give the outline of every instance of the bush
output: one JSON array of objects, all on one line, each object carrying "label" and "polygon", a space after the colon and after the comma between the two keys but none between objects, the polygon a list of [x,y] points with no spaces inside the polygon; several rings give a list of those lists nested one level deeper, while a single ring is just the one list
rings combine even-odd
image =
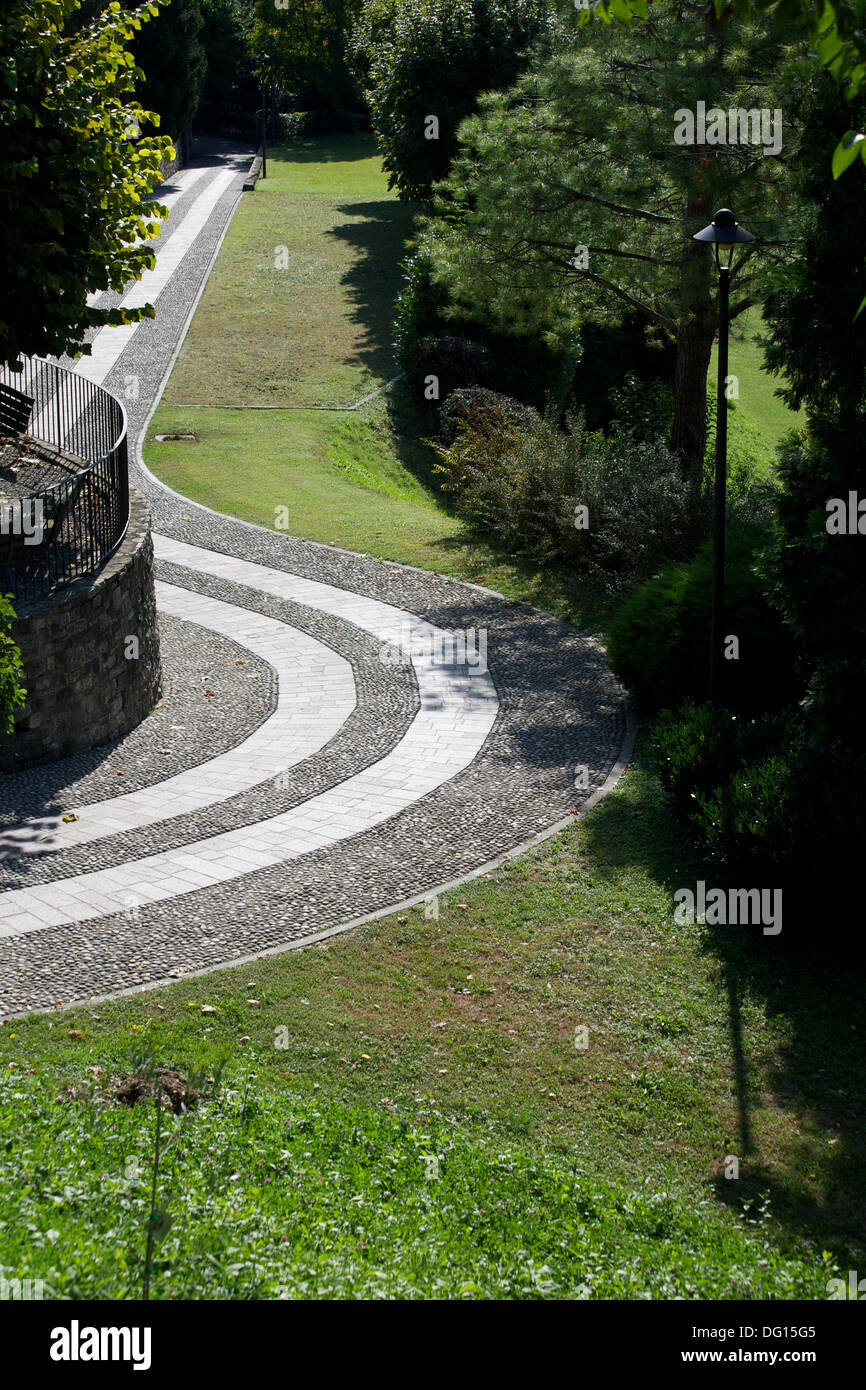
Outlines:
[{"label": "bush", "polygon": [[542,561],[587,566],[622,576],[645,575],[661,562],[689,552],[693,544],[693,508],[676,458],[661,445],[643,443],[623,434],[608,439],[587,430],[581,420],[570,420],[568,433],[558,430],[554,421],[492,392],[482,396],[456,392],[454,409],[444,409],[445,441],[438,448],[445,489],[456,493],[459,511],[492,531],[512,552],[530,554]]},{"label": "bush", "polygon": [[432,398],[443,402],[458,388],[484,387],[492,384],[494,365],[491,355],[484,347],[464,337],[442,335],[423,338],[412,346],[408,355],[407,377],[411,386],[426,400],[427,379],[431,376],[435,377],[437,394]]},{"label": "bush", "polygon": [[799,709],[751,720],[739,719],[732,711],[687,703],[676,712],[668,711],[656,722],[650,755],[677,812],[688,821],[697,844],[709,864],[727,880],[781,888],[788,895],[787,914],[797,928],[812,925],[814,911],[820,911],[820,930],[830,905],[838,914],[851,910],[860,899],[855,877],[866,840],[866,815],[862,793],[866,758],[838,740],[823,741]]},{"label": "bush", "polygon": [[489,448],[504,447],[518,427],[528,427],[538,422],[538,412],[520,401],[492,390],[479,387],[455,390],[443,405],[440,414],[440,438],[450,446],[460,435],[477,436],[488,442]]},{"label": "bush", "polygon": [[677,710],[665,709],[655,722],[650,748],[651,758],[678,814],[688,817],[696,812],[696,798],[709,796],[727,779],[738,764],[750,761],[771,747],[782,747],[793,735],[796,718],[791,710],[749,719],[739,715],[732,710],[687,700]]},{"label": "bush", "polygon": [[282,140],[287,141],[333,134],[356,134],[362,127],[363,120],[361,114],[344,110],[310,110],[280,113],[278,117]]},{"label": "bush", "polygon": [[668,437],[673,415],[673,386],[676,357],[675,343],[670,335],[658,335],[658,330],[649,330],[642,316],[627,314],[613,324],[588,321],[581,325],[576,342],[577,364],[567,403],[570,412],[583,414],[590,428],[607,430],[618,420],[631,427],[651,399],[653,417],[644,438]]},{"label": "bush", "polygon": [[[679,706],[684,698],[704,699],[708,680],[712,556],[708,543],[690,563],[673,565],[644,584],[626,600],[611,626],[607,653],[615,673],[648,713]],[[723,704],[741,713],[759,715],[794,703],[801,694],[793,639],[768,601],[754,560],[767,534],[756,528],[729,531],[726,548],[725,602],[728,629],[739,638],[739,659],[724,662]]]},{"label": "bush", "polygon": [[12,621],[16,615],[11,603],[11,595],[4,596],[0,593],[0,732],[12,733],[14,718],[14,710],[25,702],[26,691],[18,684],[23,675],[20,653],[10,634]]},{"label": "bush", "polygon": [[446,289],[433,281],[429,255],[421,250],[406,258],[402,265],[404,284],[396,299],[392,333],[396,358],[400,367],[410,375],[413,371],[416,351],[421,340],[454,336],[470,341],[488,353],[491,361],[487,383],[498,391],[542,410],[548,406],[561,411],[573,378],[577,356],[574,350],[553,349],[537,336],[497,334],[480,321],[449,316],[449,299]]}]

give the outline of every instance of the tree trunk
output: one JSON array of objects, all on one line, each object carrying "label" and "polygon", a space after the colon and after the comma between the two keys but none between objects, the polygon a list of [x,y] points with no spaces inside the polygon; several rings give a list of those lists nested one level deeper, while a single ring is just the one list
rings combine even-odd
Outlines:
[{"label": "tree trunk", "polygon": [[680,321],[677,332],[677,355],[675,381],[674,415],[671,436],[671,450],[680,453],[684,475],[696,483],[699,479],[707,443],[707,379],[715,327],[714,320],[708,325],[702,317],[691,317]]},{"label": "tree trunk", "polygon": [[714,263],[712,246],[693,240],[693,232],[710,221],[713,214],[707,194],[687,200],[684,210],[680,311],[677,333],[677,354],[674,395],[674,412],[671,436],[671,449],[680,454],[684,474],[698,491],[707,437],[706,406],[707,379],[712,346],[716,330],[717,308],[713,290]]}]

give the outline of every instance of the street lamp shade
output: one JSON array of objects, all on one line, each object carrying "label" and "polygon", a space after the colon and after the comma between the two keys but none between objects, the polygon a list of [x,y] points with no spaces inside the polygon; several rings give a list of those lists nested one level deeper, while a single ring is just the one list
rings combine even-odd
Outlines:
[{"label": "street lamp shade", "polygon": [[750,243],[756,240],[755,236],[749,232],[738,223],[732,211],[726,208],[722,208],[716,212],[710,225],[695,234],[693,239],[718,245],[732,245],[736,243]]}]

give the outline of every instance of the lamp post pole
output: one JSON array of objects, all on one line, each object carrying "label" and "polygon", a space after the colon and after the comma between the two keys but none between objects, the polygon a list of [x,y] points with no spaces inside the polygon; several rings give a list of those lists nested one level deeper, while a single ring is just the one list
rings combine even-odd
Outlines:
[{"label": "lamp post pole", "polygon": [[715,454],[711,610],[709,697],[711,705],[718,703],[721,685],[724,615],[725,535],[727,463],[727,398],[730,266],[719,265],[719,329],[717,398]]},{"label": "lamp post pole", "polygon": [[[719,702],[723,681],[725,534],[727,451],[727,389],[728,367],[729,304],[732,259],[735,245],[754,242],[756,238],[739,224],[731,210],[724,208],[717,211],[711,224],[694,235],[694,239],[713,244],[719,276],[719,332],[717,401],[713,511],[713,544],[710,627],[709,699],[713,706]],[[719,253],[721,246],[728,249],[728,263],[721,261]]]}]

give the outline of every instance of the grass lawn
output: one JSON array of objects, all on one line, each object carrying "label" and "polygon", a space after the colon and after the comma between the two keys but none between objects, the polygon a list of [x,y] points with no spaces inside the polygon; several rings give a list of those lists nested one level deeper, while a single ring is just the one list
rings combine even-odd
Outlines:
[{"label": "grass lawn", "polygon": [[[698,872],[661,801],[655,777],[640,762],[584,822],[527,855],[441,899],[438,921],[416,908],[315,946],[120,1000],[8,1024],[0,1030],[0,1226],[4,1266],[16,1277],[42,1277],[65,1294],[125,1296],[138,1280],[154,1111],[64,1097],[65,1084],[107,1088],[148,1050],[169,1067],[225,1068],[218,1099],[191,1120],[165,1168],[175,1224],[160,1251],[154,1296],[384,1296],[568,1296],[747,1297],[824,1297],[829,1250],[845,1269],[862,1266],[866,1191],[862,1086],[866,1013],[859,983],[830,967],[801,971],[772,942],[672,925],[672,890]],[[726,1155],[739,1155],[740,1178],[724,1177]],[[439,1156],[441,1180],[428,1179],[426,1159]],[[575,1047],[575,1030],[586,1026],[588,1047]],[[138,1177],[124,1175],[136,1155]]]},{"label": "grass lawn", "polygon": [[[558,573],[545,574],[499,554],[473,528],[449,514],[432,479],[433,454],[423,440],[430,423],[398,384],[355,410],[343,410],[393,380],[397,370],[389,343],[398,266],[411,231],[412,213],[389,192],[372,136],[342,136],[296,143],[269,156],[268,178],[243,200],[234,217],[163,398],[151,422],[144,448],[146,464],[171,487],[212,507],[272,527],[278,506],[287,506],[292,534],[478,582],[580,622],[587,631],[602,630],[611,601]],[[196,433],[199,442],[154,442],[157,434]]]},{"label": "grass lawn", "polygon": [[[805,423],[805,411],[792,412],[775,393],[780,381],[764,369],[763,352],[758,340],[768,332],[756,308],[744,312],[735,322],[729,349],[729,374],[738,378],[739,397],[734,399],[729,426],[729,443],[731,451],[738,450],[752,460],[764,474],[769,473],[775,463],[775,448],[789,430]],[[713,346],[710,375],[714,391],[717,380],[717,347]]]}]

